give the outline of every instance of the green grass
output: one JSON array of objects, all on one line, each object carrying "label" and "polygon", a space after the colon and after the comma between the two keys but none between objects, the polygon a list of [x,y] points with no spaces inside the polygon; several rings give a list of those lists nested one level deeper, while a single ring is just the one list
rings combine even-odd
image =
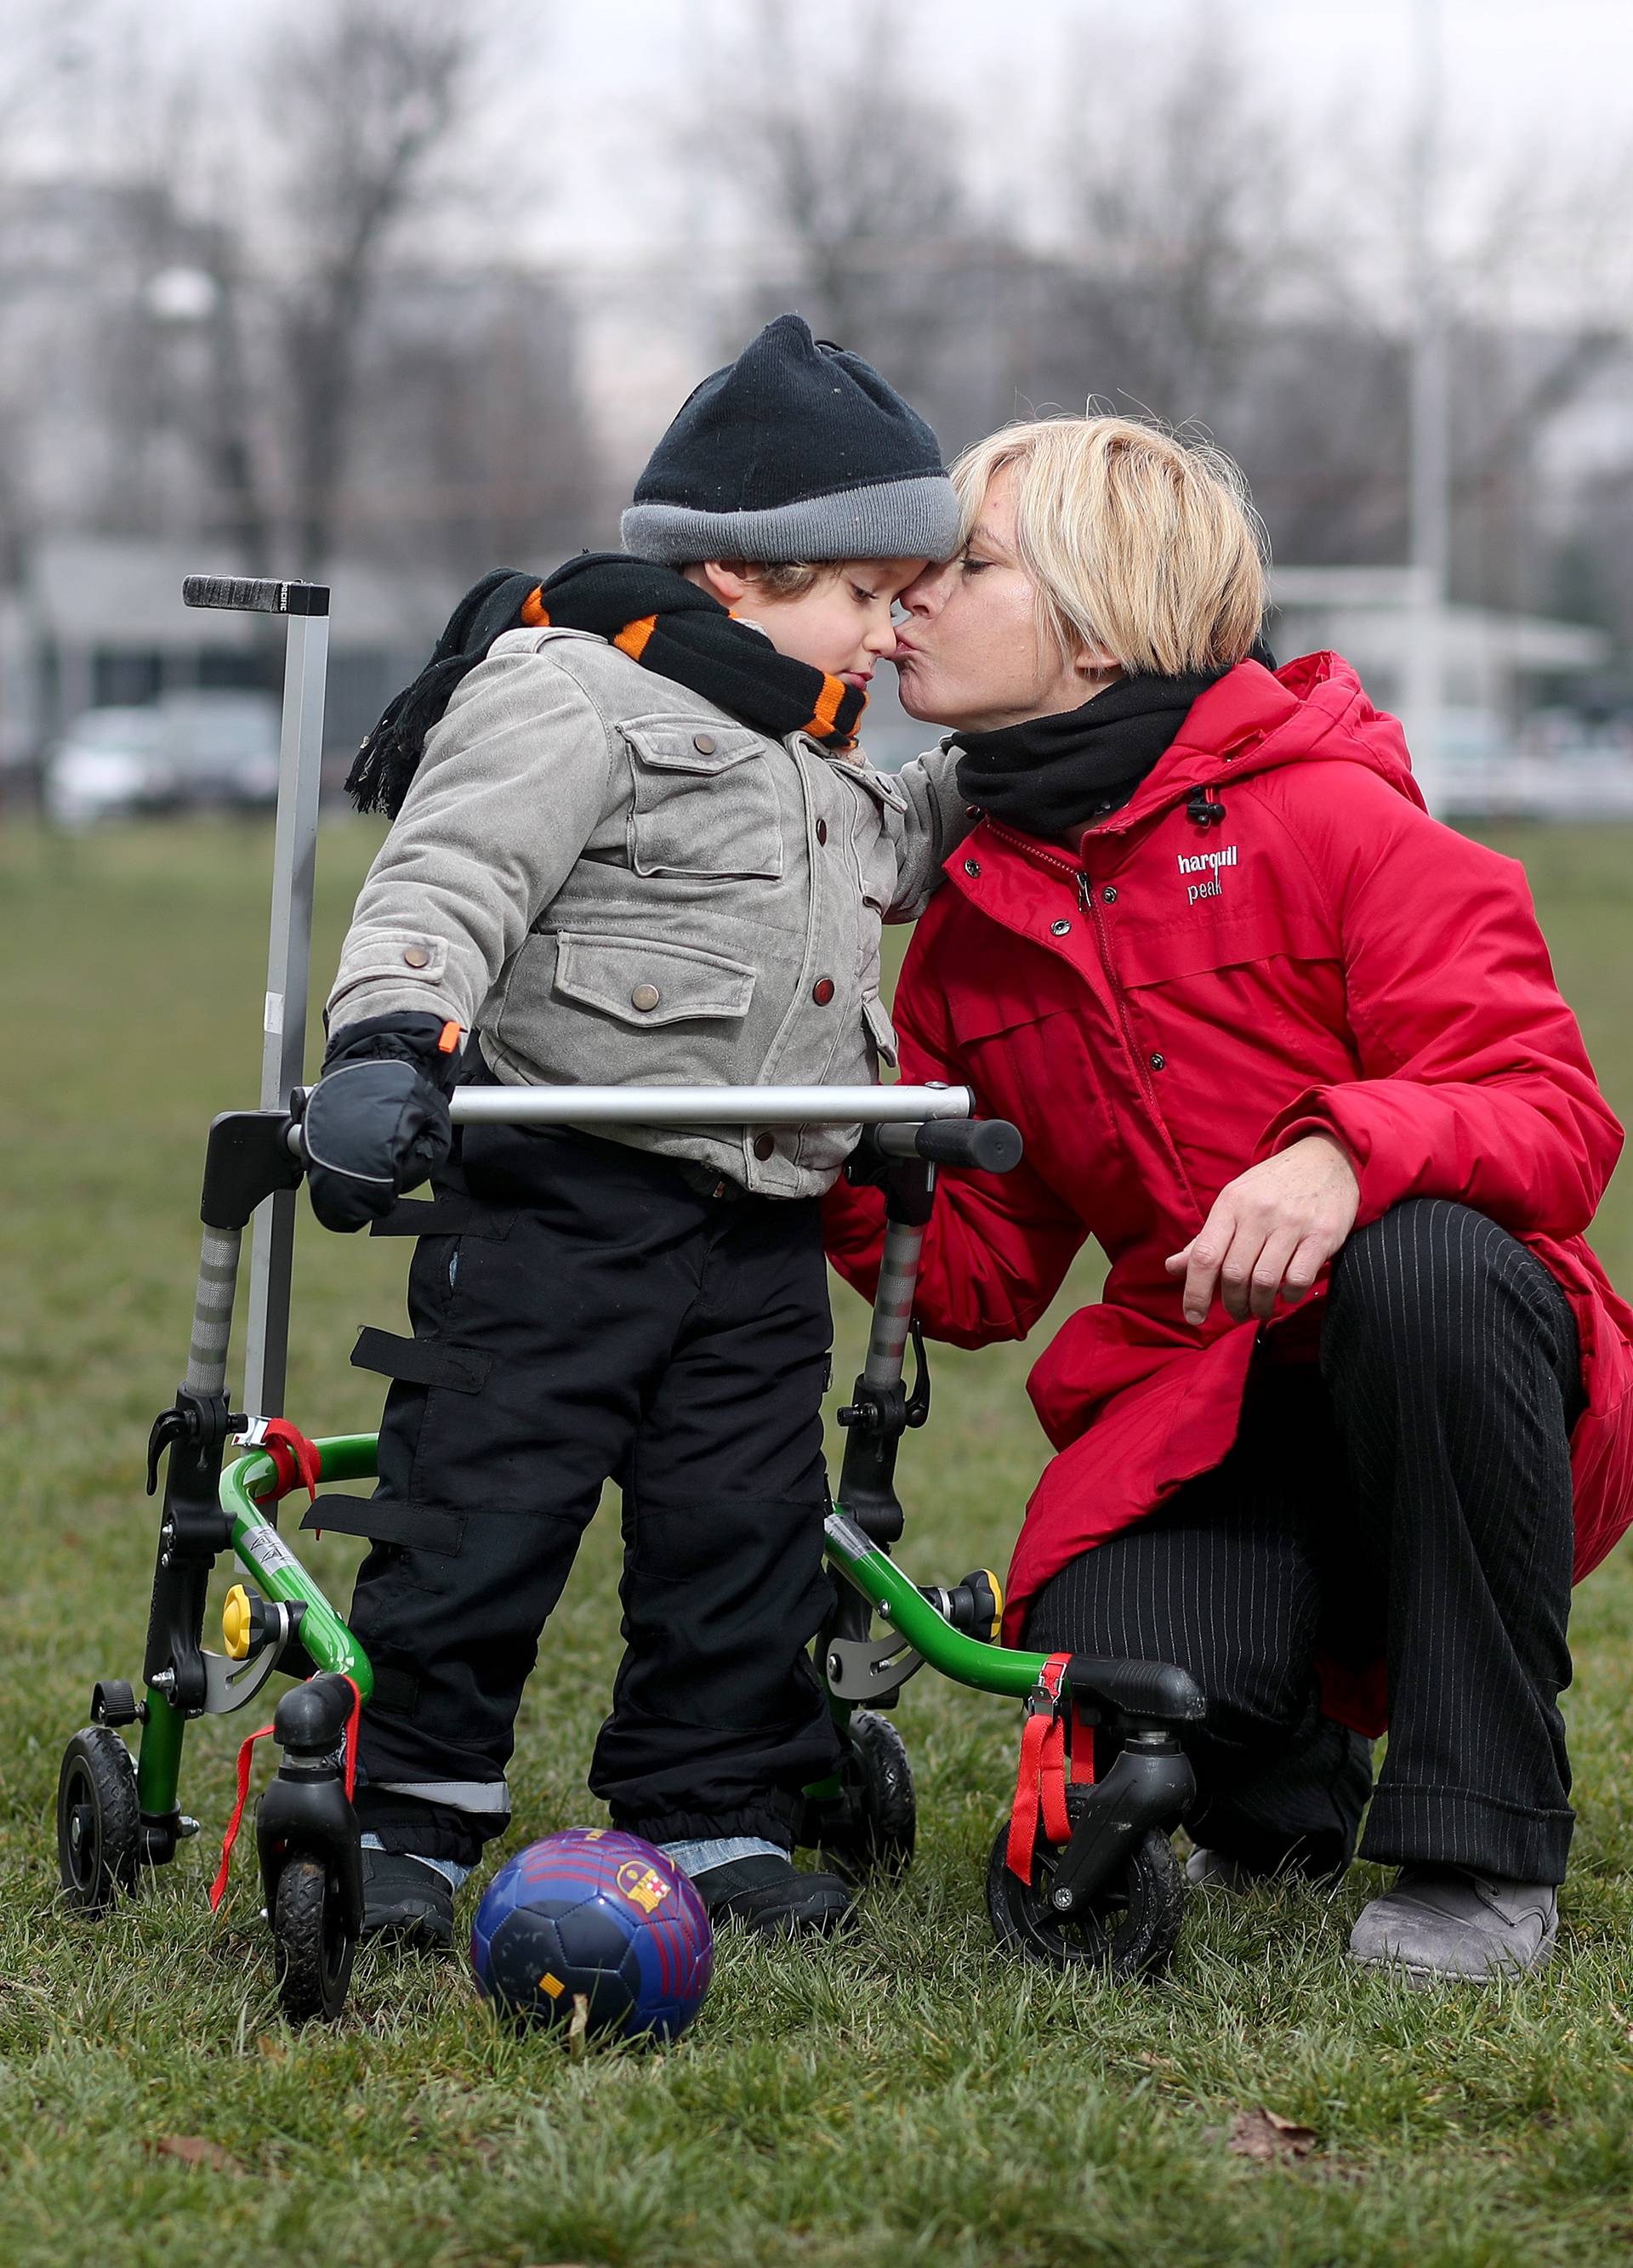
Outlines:
[{"label": "green grass", "polygon": [[[1289,1889],[1194,1901],[1169,1981],[1112,1992],[1024,1968],[993,1950],[979,1880],[1013,1773],[1013,1710],[920,1677],[898,1712],[920,1779],[920,1861],[904,1888],[871,1897],[854,1938],[816,1953],[723,1945],[713,1992],[693,2034],[670,2051],[576,2054],[497,2030],[454,1966],[366,1957],[341,2028],[292,2035],[279,2023],[248,1852],[218,1922],[204,1903],[243,1719],[190,1731],[183,1796],[207,1831],[112,1920],[88,1925],[57,1904],[50,1812],[62,1742],[83,1720],[92,1678],[138,1668],[154,1528],[139,1485],[146,1425],[174,1388],[186,1341],[203,1129],[212,1110],[254,1098],[269,846],[264,835],[206,828],[115,833],[78,845],[0,836],[0,965],[6,972],[0,1448],[6,1557],[0,1617],[0,2260],[181,2264],[227,2257],[418,2267],[548,2262],[1068,2264],[1418,2264],[1440,2268],[1622,2261],[1633,2245],[1633,1767],[1628,1716],[1633,1576],[1620,1552],[1579,1595],[1571,1713],[1580,1821],[1556,1966],[1497,1992],[1417,1995],[1347,1969],[1343,1937],[1375,1881],[1359,1869],[1332,1903]],[[1024,1350],[937,1359],[935,1416],[904,1460],[910,1568],[940,1580],[1006,1551],[1045,1450],[1023,1396]],[[600,1522],[547,1638],[520,1733],[517,1839],[596,1815],[581,1779],[616,1660],[615,1527]],[[1614,1101],[1633,1113],[1625,1004],[1633,971],[1633,847],[1625,833],[1580,830],[1512,836]],[[404,1248],[302,1232],[291,1411],[312,1431],[372,1425],[377,1386],[345,1362],[358,1323],[395,1324]],[[1314,2128],[1319,2145],[1301,2164],[1260,2165],[1225,2152],[1235,2111],[1260,2105]],[[361,826],[325,837],[317,968],[326,972],[373,835]],[[1633,1179],[1607,1204],[1598,1241],[1622,1284],[1633,1283]],[[152,2146],[174,2136],[204,2136],[233,2154],[228,2168],[189,2168]],[[343,1602],[356,1548],[330,1538],[312,1557]],[[839,1378],[854,1365],[862,1310],[841,1293]]]}]

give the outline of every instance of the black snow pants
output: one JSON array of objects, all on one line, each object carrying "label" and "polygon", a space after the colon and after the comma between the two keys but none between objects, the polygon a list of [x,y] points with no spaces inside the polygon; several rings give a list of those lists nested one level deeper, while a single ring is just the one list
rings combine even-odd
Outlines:
[{"label": "black snow pants", "polygon": [[514,1721],[542,1632],[609,1477],[623,1491],[624,1656],[589,1778],[617,1825],[657,1840],[752,1833],[787,1845],[799,1791],[835,1769],[838,1748],[824,1693],[806,1653],[831,1599],[822,1559],[826,1490],[820,1404],[830,1366],[831,1320],[817,1202],[755,1197],[696,1168],[622,1145],[567,1133],[468,1125],[427,1205],[403,1204],[384,1228],[419,1235],[410,1278],[410,1340],[366,1331],[354,1359],[393,1378],[381,1433],[380,1488],[356,1523],[373,1542],[358,1576],[351,1623],[376,1669],[375,1697],[363,1717],[358,1812],[386,1847],[469,1862],[506,1821]]},{"label": "black snow pants", "polygon": [[[1363,1857],[1384,1862],[1455,1865],[1534,1882],[1563,1880],[1573,1818],[1559,1693],[1570,1679],[1567,1628],[1574,1536],[1569,1434],[1582,1405],[1577,1330],[1564,1294],[1536,1257],[1487,1218],[1446,1200],[1406,1202],[1351,1237],[1334,1263],[1319,1362],[1257,1369],[1235,1447],[1221,1467],[1186,1485],[1163,1510],[1069,1564],[1040,1594],[1029,1621],[1027,1645],[1174,1660],[1196,1675],[1210,1702],[1208,1722],[1191,1748],[1201,1793],[1188,1827],[1194,1839],[1254,1867],[1329,1873],[1347,1865],[1371,1794]],[[1357,1671],[1382,1652],[1387,1669],[1390,1744],[1374,1796],[1370,1745],[1320,1713],[1313,1662],[1321,1653]]]}]

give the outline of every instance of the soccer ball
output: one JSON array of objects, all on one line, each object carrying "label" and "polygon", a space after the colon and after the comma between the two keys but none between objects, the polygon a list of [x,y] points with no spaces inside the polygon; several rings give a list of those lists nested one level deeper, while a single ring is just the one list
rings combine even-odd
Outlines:
[{"label": "soccer ball", "polygon": [[536,1842],[503,1866],[481,1900],[472,1928],[471,1959],[478,1986],[496,2008],[526,2024],[569,2027],[581,2001],[587,2031],[669,2039],[679,2036],[698,2012],[711,1978],[713,1943],[708,1913],[688,1876],[651,1843],[614,1830],[573,1829]]}]

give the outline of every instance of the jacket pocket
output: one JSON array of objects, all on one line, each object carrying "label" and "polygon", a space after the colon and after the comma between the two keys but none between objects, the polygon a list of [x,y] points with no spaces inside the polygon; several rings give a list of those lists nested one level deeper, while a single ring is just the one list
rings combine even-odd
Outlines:
[{"label": "jacket pocket", "polygon": [[563,998],[635,1027],[670,1025],[694,1020],[742,1020],[749,1010],[757,982],[754,968],[706,949],[625,935],[559,932],[553,990]]},{"label": "jacket pocket", "polygon": [[632,866],[639,874],[777,880],[784,873],[784,850],[776,784],[770,770],[770,745],[756,733],[722,722],[661,716],[620,724],[618,728],[629,751],[633,781],[628,846]]}]

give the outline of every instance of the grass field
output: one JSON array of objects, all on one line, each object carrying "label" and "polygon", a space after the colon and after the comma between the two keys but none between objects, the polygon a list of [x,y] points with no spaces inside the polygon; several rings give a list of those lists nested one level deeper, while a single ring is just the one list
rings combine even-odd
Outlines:
[{"label": "grass field", "polygon": [[[1620,1551],[1579,1595],[1571,1716],[1580,1821],[1556,1966],[1502,1990],[1417,1995],[1347,1969],[1341,1948],[1376,1878],[1358,1868],[1332,1902],[1291,1889],[1193,1901],[1172,1975],[1162,1985],[1097,1990],[1000,1958],[990,1943],[979,1881],[1013,1775],[1014,1711],[922,1676],[898,1712],[920,1779],[920,1862],[904,1888],[871,1897],[853,1938],[816,1953],[723,1944],[713,1994],[692,2034],[669,2052],[569,2052],[497,2030],[454,1965],[370,1955],[339,2029],[292,2035],[278,2023],[248,1850],[218,1921],[204,1904],[243,1719],[192,1730],[182,1793],[206,1833],[114,1919],[89,1925],[58,1907],[50,1815],[62,1742],[83,1721],[92,1677],[138,1669],[154,1528],[139,1483],[147,1425],[174,1388],[186,1343],[203,1130],[213,1110],[254,1099],[269,845],[264,835],[200,827],[55,843],[26,832],[0,837],[0,950],[9,1015],[0,1096],[6,1189],[0,1229],[0,1500],[5,1508],[0,1746],[0,2262],[178,2267],[226,2257],[407,2268],[516,2263],[765,2264],[1202,2264],[1485,2268],[1622,2261],[1633,2248],[1633,1767],[1629,1727],[1633,1568]],[[1044,1448],[1023,1395],[1023,1349],[938,1360],[936,1415],[904,1459],[908,1566],[927,1581],[1005,1554]],[[1614,1103],[1633,1116],[1633,841],[1587,829],[1512,836]],[[596,1815],[581,1779],[616,1660],[615,1523],[600,1522],[543,1646],[514,1765],[518,1841]],[[311,1432],[372,1425],[378,1388],[345,1360],[360,1322],[395,1328],[404,1247],[328,1239],[303,1227],[291,1412]],[[317,968],[326,973],[373,835],[361,826],[325,837]],[[1315,2131],[1308,2156],[1260,2163],[1226,2148],[1237,2114],[1262,2108]],[[1599,1244],[1623,1285],[1633,1283],[1633,1168],[1601,1217]],[[313,1557],[343,1602],[357,1547],[330,1539]],[[862,1309],[841,1293],[839,1375],[851,1374]],[[184,2137],[214,2143],[213,2163],[190,2164],[161,2146]]]}]

